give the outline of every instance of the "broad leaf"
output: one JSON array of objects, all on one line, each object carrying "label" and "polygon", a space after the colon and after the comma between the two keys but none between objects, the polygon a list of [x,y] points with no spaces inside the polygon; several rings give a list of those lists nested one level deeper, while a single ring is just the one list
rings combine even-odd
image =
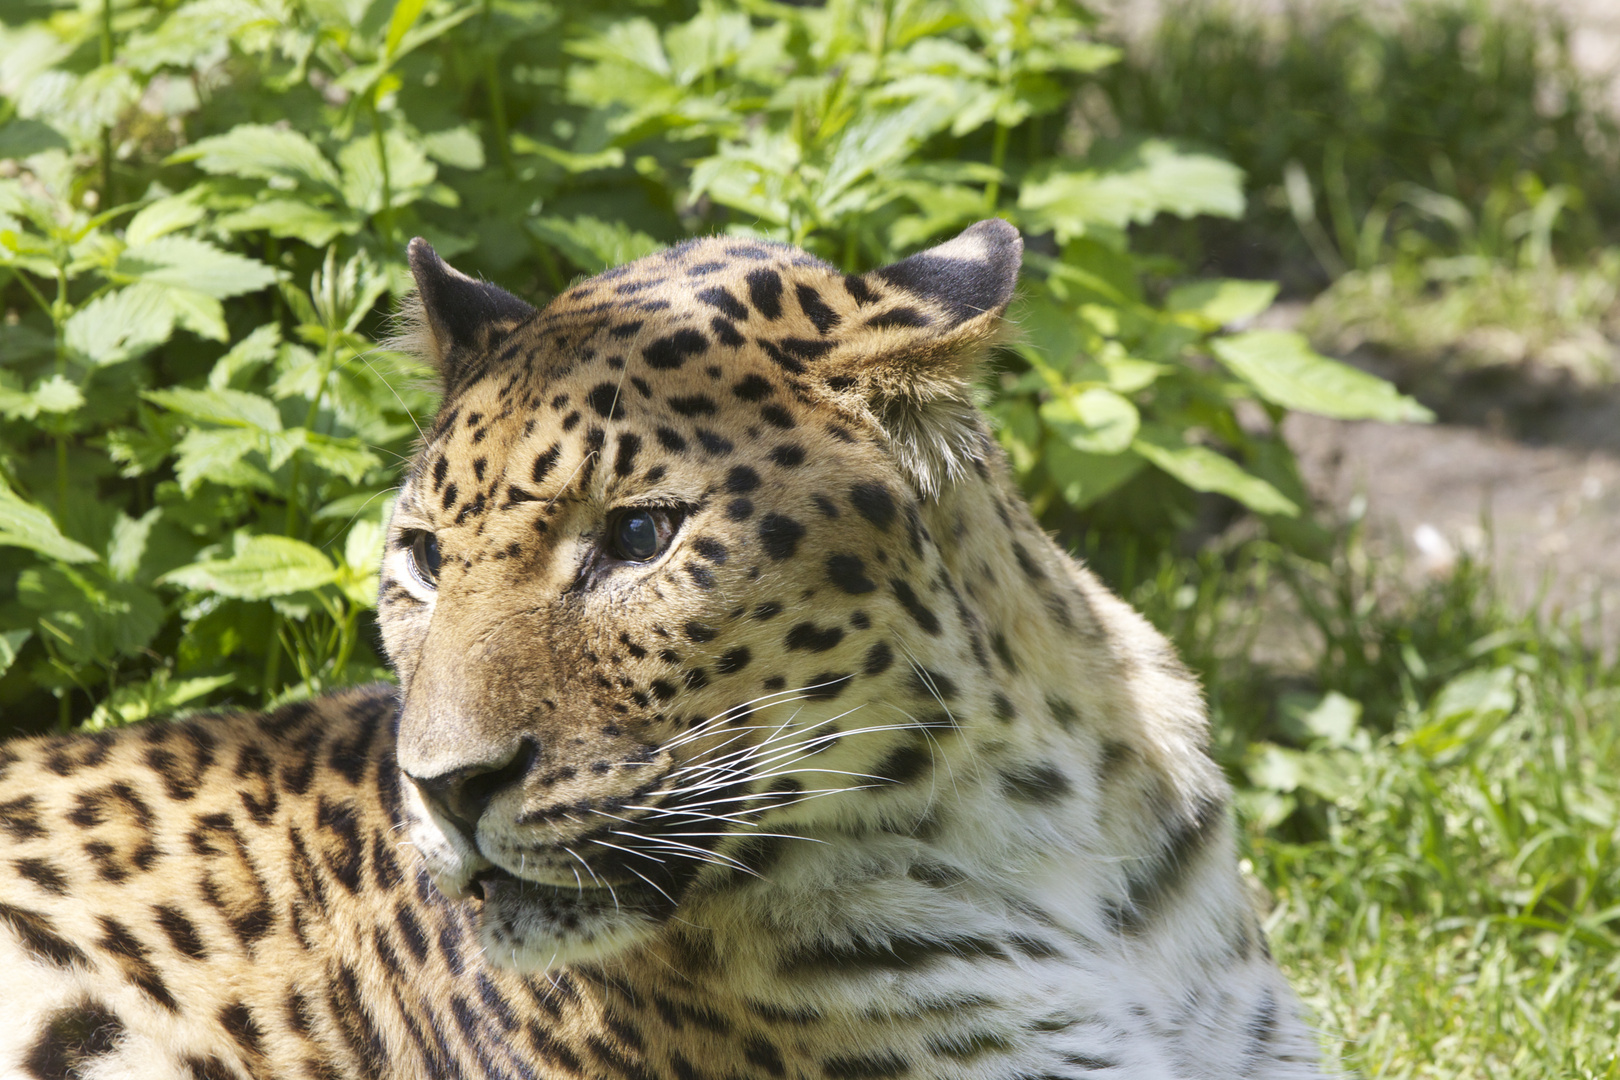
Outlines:
[{"label": "broad leaf", "polygon": [[98,557],[93,550],[63,535],[50,514],[43,509],[27,502],[0,482],[0,546],[6,546],[26,548],[65,563],[82,563],[95,561]]},{"label": "broad leaf", "polygon": [[1043,403],[1040,409],[1041,417],[1056,435],[1077,451],[1093,454],[1118,454],[1129,448],[1140,423],[1137,409],[1128,399],[1108,389],[1094,387],[1076,392],[1070,392]]},{"label": "broad leaf", "polygon": [[148,401],[196,420],[236,427],[250,427],[270,431],[280,431],[282,424],[279,410],[274,403],[258,395],[227,388],[212,388],[204,390],[176,387],[171,389],[147,391],[143,395]]},{"label": "broad leaf", "polygon": [[133,359],[166,341],[174,331],[175,313],[168,290],[156,283],[143,282],[105,294],[91,301],[68,318],[64,328],[66,343],[72,353],[89,364],[105,366]]},{"label": "broad leaf", "polygon": [[135,656],[149,644],[164,621],[163,604],[155,594],[135,584],[115,581],[89,568],[83,571],[69,567],[37,567],[24,571],[17,580],[17,598],[24,606],[38,613],[38,633],[75,664],[108,664],[120,656]]},{"label": "broad leaf", "polygon": [[1316,353],[1301,334],[1286,331],[1256,330],[1217,339],[1209,346],[1216,357],[1264,399],[1282,407],[1344,419],[1369,419],[1393,422],[1433,420],[1433,414],[1410,397],[1401,394],[1392,384]]},{"label": "broad leaf", "polygon": [[18,654],[29,638],[33,637],[33,631],[28,629],[17,629],[8,631],[0,632],[0,675],[4,675],[15,661]]},{"label": "broad leaf", "polygon": [[363,217],[345,208],[323,206],[312,202],[283,198],[273,198],[259,201],[242,210],[223,215],[215,223],[222,230],[234,233],[262,230],[276,237],[297,239],[316,247],[324,247],[339,235],[354,235],[363,225]]},{"label": "broad leaf", "polygon": [[151,282],[180,287],[220,299],[257,291],[276,282],[278,275],[272,268],[255,260],[223,250],[205,241],[187,237],[169,236],[145,244],[128,247],[120,256],[114,272]]},{"label": "broad leaf", "polygon": [[1256,316],[1269,308],[1279,288],[1276,282],[1217,279],[1190,283],[1173,289],[1166,298],[1165,307],[1171,313],[1193,315],[1211,329]]},{"label": "broad leaf", "polygon": [[237,599],[258,600],[316,589],[337,579],[339,569],[319,549],[296,539],[280,536],[253,536],[238,544],[235,553],[228,558],[195,563],[164,574],[158,582]]},{"label": "broad leaf", "polygon": [[1120,230],[1131,224],[1144,224],[1163,212],[1186,218],[1204,214],[1235,218],[1243,213],[1242,172],[1231,164],[1206,154],[1180,150],[1165,140],[1147,139],[1090,167],[1054,165],[1042,170],[1021,188],[1018,203],[1030,231],[1054,231],[1060,242],[1083,235],[1098,225]]},{"label": "broad leaf", "polygon": [[234,681],[234,675],[206,676],[173,680],[166,671],[160,671],[150,679],[133,685],[121,686],[99,704],[83,727],[93,731],[136,722],[155,716],[163,716]]},{"label": "broad leaf", "polygon": [[167,163],[194,162],[206,172],[253,179],[290,181],[306,188],[334,195],[339,193],[340,181],[337,171],[313,142],[299,132],[258,124],[239,124],[224,134],[205,138],[170,156]]},{"label": "broad leaf", "polygon": [[552,217],[533,219],[526,223],[530,232],[543,242],[553,245],[573,264],[592,272],[639,258],[657,250],[662,246],[656,240],[620,222],[608,223],[586,214],[570,220]]},{"label": "broad leaf", "polygon": [[1231,460],[1206,447],[1182,443],[1174,433],[1144,430],[1132,444],[1132,449],[1148,461],[1194,490],[1221,494],[1231,497],[1258,513],[1297,516],[1300,508],[1270,484],[1248,472]]}]

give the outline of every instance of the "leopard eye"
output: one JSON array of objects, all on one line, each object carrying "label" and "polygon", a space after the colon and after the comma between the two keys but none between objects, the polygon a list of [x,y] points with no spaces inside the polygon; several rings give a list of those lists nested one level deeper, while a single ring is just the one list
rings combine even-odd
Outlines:
[{"label": "leopard eye", "polygon": [[628,508],[613,515],[608,522],[608,548],[613,557],[631,562],[649,562],[666,550],[679,522],[679,512],[668,508]]},{"label": "leopard eye", "polygon": [[430,589],[435,589],[442,561],[436,537],[433,533],[421,530],[417,530],[407,535],[410,566],[413,576],[424,586]]}]

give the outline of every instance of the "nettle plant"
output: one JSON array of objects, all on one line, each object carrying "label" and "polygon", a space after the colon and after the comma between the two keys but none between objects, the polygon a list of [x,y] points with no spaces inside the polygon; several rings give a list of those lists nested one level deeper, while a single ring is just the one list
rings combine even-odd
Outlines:
[{"label": "nettle plant", "polygon": [[392,301],[404,288],[403,241],[422,234],[461,266],[542,299],[572,279],[693,234],[723,231],[799,243],[852,273],[888,262],[985,216],[1005,216],[1029,238],[1017,335],[984,399],[1030,496],[1055,527],[1113,515],[1130,531],[1176,527],[1194,492],[1226,495],[1277,524],[1302,514],[1303,496],[1276,425],[1290,408],[1348,417],[1420,418],[1421,410],[1386,384],[1318,356],[1295,334],[1227,331],[1270,305],[1271,283],[1201,280],[1165,290],[1166,267],[1129,251],[1129,228],[1162,215],[1241,214],[1241,174],[1219,158],[1143,134],[1078,146],[1065,116],[1077,91],[1118,52],[1090,39],[1087,11],[1055,0],[843,2],[812,9],[764,2],[566,5],[535,2],[195,0],[177,5],[92,1],[78,7],[7,6],[0,47],[0,645],[0,707],[21,724],[115,724],[187,705],[280,700],[384,674],[372,648],[373,579],[394,471],[433,402],[426,375],[378,345]]}]

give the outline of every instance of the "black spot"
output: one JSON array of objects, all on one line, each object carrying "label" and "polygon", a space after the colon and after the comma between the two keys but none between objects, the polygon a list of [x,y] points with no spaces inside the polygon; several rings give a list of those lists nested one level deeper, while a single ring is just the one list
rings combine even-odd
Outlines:
[{"label": "black spot", "polygon": [[728,471],[725,488],[728,494],[741,495],[756,490],[761,484],[759,475],[753,468],[746,466],[735,466]]},{"label": "black spot", "polygon": [[194,924],[177,908],[165,906],[154,906],[153,910],[158,924],[165,933],[176,950],[189,959],[200,961],[206,959],[208,952]]},{"label": "black spot", "polygon": [[581,421],[582,417],[580,412],[576,410],[571,412],[561,421],[561,430],[566,433],[571,431],[578,426]]},{"label": "black spot", "polygon": [[727,561],[729,553],[725,545],[716,539],[709,537],[698,537],[691,542],[691,546],[695,553],[704,558],[717,564],[723,564]]},{"label": "black spot", "polygon": [[778,350],[784,354],[797,360],[814,360],[819,359],[835,347],[836,342],[804,339],[791,337],[780,339],[775,343]]},{"label": "black spot", "polygon": [[740,646],[721,655],[714,665],[717,673],[723,675],[729,675],[741,670],[747,666],[751,659],[751,651],[745,646]]},{"label": "black spot", "polygon": [[1012,547],[1015,558],[1022,572],[1033,582],[1040,583],[1046,581],[1047,576],[1044,570],[1034,562],[1024,547],[1017,542],[1013,542]]},{"label": "black spot", "polygon": [[696,292],[697,299],[717,309],[730,319],[745,321],[749,316],[748,308],[722,286],[712,286]]},{"label": "black spot", "polygon": [[708,685],[708,678],[706,670],[702,668],[693,668],[684,673],[683,680],[687,688],[693,690],[699,690]]},{"label": "black spot", "polygon": [[642,321],[630,321],[613,326],[609,331],[611,337],[621,340],[632,336],[638,332],[642,325]]},{"label": "black spot", "polygon": [[850,490],[850,499],[859,514],[879,528],[886,531],[894,521],[897,512],[894,500],[888,488],[880,482],[867,482],[855,485]]},{"label": "black spot", "polygon": [[655,432],[656,437],[661,445],[666,449],[673,452],[683,452],[687,446],[686,440],[679,434],[671,429],[664,427],[658,427]]},{"label": "black spot", "polygon": [[804,450],[799,445],[785,444],[775,448],[770,455],[771,459],[776,465],[789,468],[799,466],[804,462],[806,455]]},{"label": "black spot", "polygon": [[1039,805],[1053,805],[1060,802],[1072,793],[1072,786],[1066,775],[1052,765],[1036,764],[1003,771],[1001,775],[1001,788],[1008,797],[1023,802]]},{"label": "black spot", "polygon": [[733,348],[743,345],[746,340],[732,322],[720,316],[716,316],[711,319],[710,326],[716,337],[722,345]]},{"label": "black spot", "polygon": [[996,654],[1006,668],[1013,673],[1017,673],[1019,668],[1006,637],[1002,632],[998,631],[991,635],[991,645]]},{"label": "black spot", "polygon": [[929,316],[914,307],[900,306],[873,316],[866,320],[866,327],[877,329],[896,327],[916,327],[927,326],[932,321]]},{"label": "black spot", "polygon": [[901,579],[891,579],[890,584],[897,598],[920,627],[929,634],[936,636],[941,633],[941,626],[936,615],[919,600],[909,583]]},{"label": "black spot", "polygon": [[807,700],[832,700],[839,696],[853,677],[849,673],[829,672],[820,673],[810,678],[800,691]]},{"label": "black spot", "polygon": [[777,320],[782,314],[781,299],[783,284],[779,275],[774,271],[762,268],[750,271],[745,277],[749,292],[750,299],[756,309],[768,320]]},{"label": "black spot", "polygon": [[448,469],[448,460],[442,453],[436,460],[433,470],[433,487],[436,492],[441,488]]},{"label": "black spot", "polygon": [[636,458],[642,445],[642,440],[640,436],[631,432],[624,432],[618,439],[614,470],[615,475],[621,477],[629,476],[633,472]]},{"label": "black spot", "polygon": [[715,579],[711,570],[704,565],[692,562],[687,562],[682,566],[695,585],[706,591],[713,588],[715,584]]},{"label": "black spot", "polygon": [[826,334],[839,323],[840,318],[822,299],[819,293],[812,287],[806,284],[800,284],[795,288],[801,309],[814,325],[819,333]]},{"label": "black spot", "polygon": [[996,719],[1003,723],[1009,723],[1017,717],[1013,704],[1005,694],[998,691],[992,694],[992,712]]},{"label": "black spot", "polygon": [[800,541],[807,531],[798,521],[781,514],[771,513],[763,517],[757,530],[766,555],[775,560],[785,560],[793,557]]},{"label": "black spot", "polygon": [[111,1054],[124,1032],[124,1024],[105,1006],[96,1002],[86,1001],[75,1006],[57,1012],[46,1021],[36,1042],[23,1061],[24,1068],[39,1080],[69,1080],[82,1076],[93,1059]]},{"label": "black spot", "polygon": [[458,489],[456,483],[452,482],[444,489],[442,500],[442,508],[448,511],[456,504],[458,493]]},{"label": "black spot", "polygon": [[782,430],[790,430],[795,427],[795,422],[791,414],[785,409],[773,404],[768,404],[761,407],[760,414],[765,421],[775,427]]},{"label": "black spot", "polygon": [[680,415],[688,417],[714,415],[717,410],[717,406],[713,399],[703,395],[693,395],[689,396],[673,397],[668,399],[668,403],[673,410]]},{"label": "black spot", "polygon": [[773,601],[768,601],[759,604],[755,607],[750,617],[756,620],[767,620],[781,613],[783,608],[780,603]]},{"label": "black spot", "polygon": [[872,592],[878,587],[866,574],[864,562],[857,554],[838,553],[827,557],[826,566],[829,579],[841,590],[853,596]]},{"label": "black spot", "polygon": [[44,858],[21,858],[14,861],[14,865],[19,875],[32,882],[43,891],[62,896],[67,890],[66,879],[58,867]]},{"label": "black spot", "polygon": [[845,636],[842,628],[835,626],[822,628],[806,621],[791,628],[784,640],[785,647],[790,650],[797,650],[801,649],[813,652],[825,652],[837,646]]},{"label": "black spot", "polygon": [[1080,717],[1076,707],[1065,699],[1054,694],[1048,694],[1046,699],[1047,706],[1061,727],[1066,731],[1070,731],[1079,723]]},{"label": "black spot", "polygon": [[750,1037],[743,1044],[744,1055],[747,1061],[772,1077],[782,1077],[786,1075],[785,1066],[780,1052],[774,1044],[764,1038]]},{"label": "black spot", "polygon": [[752,515],[754,508],[753,504],[748,498],[737,498],[730,501],[726,506],[724,512],[728,520],[735,521],[745,520]]},{"label": "black spot", "polygon": [[770,382],[757,374],[753,374],[746,377],[733,386],[733,392],[737,398],[746,402],[757,402],[769,396],[774,392],[774,388]]},{"label": "black spot", "polygon": [[1205,796],[1192,809],[1190,815],[1178,817],[1168,825],[1162,848],[1150,857],[1137,861],[1127,876],[1127,896],[1123,902],[1108,905],[1106,913],[1120,932],[1136,935],[1144,930],[1149,919],[1164,909],[1181,891],[1197,864],[1199,855],[1219,835],[1226,816],[1225,803],[1212,796]]},{"label": "black spot", "polygon": [[712,455],[721,456],[729,454],[734,450],[734,446],[730,441],[714,432],[698,428],[695,433],[699,443],[705,451]]},{"label": "black spot", "polygon": [[874,775],[887,779],[897,784],[905,784],[919,777],[932,763],[932,756],[926,745],[919,742],[909,742],[895,749],[873,769]]},{"label": "black spot", "polygon": [[912,690],[921,696],[949,701],[956,697],[957,689],[953,681],[948,677],[931,669],[923,668],[919,670],[914,669],[912,677]]},{"label": "black spot", "polygon": [[0,923],[4,923],[20,941],[26,951],[38,958],[61,967],[77,964],[88,965],[88,959],[82,950],[56,933],[54,924],[43,914],[0,903]]},{"label": "black spot", "polygon": [[851,274],[844,277],[843,282],[846,290],[857,303],[862,306],[876,301],[878,297],[861,277]]},{"label": "black spot", "polygon": [[586,397],[587,402],[603,419],[616,420],[624,417],[624,409],[619,397],[620,389],[615,383],[603,382],[594,387]]},{"label": "black spot", "polygon": [[643,349],[643,357],[650,368],[663,370],[680,368],[689,356],[699,353],[708,347],[708,340],[698,331],[687,328],[655,340]]},{"label": "black spot", "polygon": [[689,620],[682,629],[689,640],[698,643],[705,643],[713,640],[719,635],[717,630],[704,624]]},{"label": "black spot", "polygon": [[867,651],[864,662],[863,670],[866,675],[871,676],[879,675],[888,670],[893,662],[893,654],[889,645],[885,642],[879,641],[872,645]]},{"label": "black spot", "polygon": [[561,444],[555,444],[535,458],[531,474],[533,482],[537,484],[542,483],[555,465],[560,455],[561,449]]}]

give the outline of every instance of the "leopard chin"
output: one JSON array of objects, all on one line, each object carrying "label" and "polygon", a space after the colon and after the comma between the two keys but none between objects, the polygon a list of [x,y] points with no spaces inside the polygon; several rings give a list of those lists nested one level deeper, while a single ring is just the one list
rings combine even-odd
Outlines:
[{"label": "leopard chin", "polygon": [[478,935],[485,954],[496,964],[525,973],[539,971],[566,963],[601,959],[623,951],[656,932],[674,906],[648,884],[558,885],[531,881],[492,866],[475,874],[471,880],[475,892],[471,902],[477,916]]}]

